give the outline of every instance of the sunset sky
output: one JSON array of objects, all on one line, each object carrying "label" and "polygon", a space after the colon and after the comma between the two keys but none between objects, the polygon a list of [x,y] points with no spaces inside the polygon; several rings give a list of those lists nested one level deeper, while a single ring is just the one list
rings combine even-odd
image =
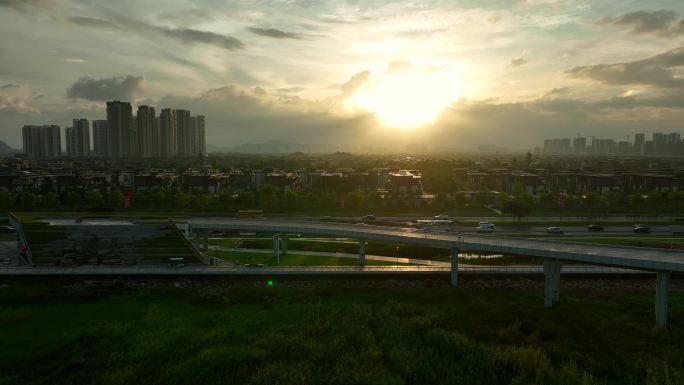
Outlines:
[{"label": "sunset sky", "polygon": [[104,101],[118,99],[161,107],[185,108],[207,116],[207,144],[224,147],[271,140],[316,144],[332,144],[353,150],[358,146],[403,147],[409,141],[426,142],[431,149],[466,150],[485,143],[523,150],[540,144],[544,138],[592,135],[622,140],[637,132],[672,131],[684,133],[684,3],[680,0],[628,1],[513,0],[499,1],[438,1],[412,2],[306,0],[302,1],[100,1],[0,0],[0,139],[19,148],[21,125],[54,123],[66,127],[74,117],[104,118]]}]

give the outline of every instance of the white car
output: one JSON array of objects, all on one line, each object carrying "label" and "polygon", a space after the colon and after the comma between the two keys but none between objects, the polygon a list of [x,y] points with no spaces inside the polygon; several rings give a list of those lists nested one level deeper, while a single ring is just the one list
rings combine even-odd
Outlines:
[{"label": "white car", "polygon": [[478,225],[478,227],[486,227],[491,229],[494,230],[495,226],[494,224],[487,222],[479,222]]},{"label": "white car", "polygon": [[446,214],[439,214],[434,217],[435,220],[448,220],[449,218],[450,217]]},{"label": "white car", "polygon": [[547,233],[556,234],[562,234],[563,232],[563,230],[561,228],[557,227],[549,227],[546,229]]},{"label": "white car", "polygon": [[478,226],[476,230],[479,233],[491,233],[493,232],[493,228],[492,227],[484,226]]}]

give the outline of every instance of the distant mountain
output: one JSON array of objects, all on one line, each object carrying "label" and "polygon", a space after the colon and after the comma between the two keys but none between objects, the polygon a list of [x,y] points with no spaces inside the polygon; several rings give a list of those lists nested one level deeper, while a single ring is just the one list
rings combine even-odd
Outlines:
[{"label": "distant mountain", "polygon": [[4,141],[0,140],[0,155],[13,155],[20,152],[20,150],[15,149],[11,147],[7,144]]},{"label": "distant mountain", "polygon": [[231,147],[220,147],[211,145],[207,145],[207,152],[212,153],[242,153],[265,154],[287,153],[302,152],[307,152],[309,145],[291,143],[276,141],[266,141],[268,142],[252,143],[246,143]]}]

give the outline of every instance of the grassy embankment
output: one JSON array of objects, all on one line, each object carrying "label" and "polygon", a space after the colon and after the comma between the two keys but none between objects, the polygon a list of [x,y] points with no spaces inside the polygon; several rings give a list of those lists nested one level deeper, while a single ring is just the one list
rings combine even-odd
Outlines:
[{"label": "grassy embankment", "polygon": [[[226,251],[210,251],[209,254],[217,257],[225,261],[237,264],[261,264],[269,266],[358,266],[359,263],[357,259],[340,257],[293,254],[281,255],[279,264],[277,258],[270,253],[238,252]],[[382,266],[409,265],[404,263],[399,263],[388,261],[367,260],[365,261],[367,266]]]},{"label": "grassy embankment", "polygon": [[[398,244],[369,241],[366,246],[366,254],[393,257],[397,256],[396,246],[400,246],[398,256],[402,258],[411,258],[445,262],[450,261],[450,255],[448,250],[407,244]],[[358,252],[358,242],[328,240],[320,242],[309,240],[302,240],[290,237],[288,244],[289,250],[304,250],[308,248],[312,252],[334,252],[354,254]],[[465,264],[488,265],[520,265],[541,264],[541,259],[532,257],[516,256],[509,256],[493,257],[470,255],[466,258],[461,258],[461,262]],[[272,241],[268,239],[246,239],[239,244],[240,248],[272,249]],[[235,247],[238,242],[238,238],[225,238],[223,239],[210,239],[209,244],[227,247]],[[242,252],[233,252],[234,259],[244,260],[239,256],[246,254]],[[395,265],[391,261],[389,265]]]},{"label": "grassy embankment", "polygon": [[[131,246],[112,247],[114,256],[120,256],[125,259],[134,259],[164,262],[173,257],[183,257],[187,263],[200,263],[190,249],[169,225],[159,223],[160,235],[134,240]],[[63,249],[51,246],[52,242],[69,238],[69,228],[65,226],[55,226],[48,223],[30,218],[22,218],[22,224],[33,255],[33,262],[37,264],[60,264],[63,260]],[[83,258],[97,258],[97,247],[87,253],[83,252],[78,253]],[[82,241],[80,247],[92,247],[87,241]],[[106,244],[109,238],[104,238]]]},{"label": "grassy embankment", "polygon": [[274,287],[255,287],[250,283],[227,288],[210,283],[195,289],[174,289],[171,283],[145,289],[110,289],[76,288],[56,284],[11,282],[0,288],[0,385],[9,384],[259,384],[597,384],[680,384],[684,382],[684,293],[671,294],[669,331],[653,329],[653,291],[563,289],[562,302],[548,310],[542,306],[540,289],[466,289],[458,290],[414,284],[407,287],[374,283],[316,283],[276,282]]}]

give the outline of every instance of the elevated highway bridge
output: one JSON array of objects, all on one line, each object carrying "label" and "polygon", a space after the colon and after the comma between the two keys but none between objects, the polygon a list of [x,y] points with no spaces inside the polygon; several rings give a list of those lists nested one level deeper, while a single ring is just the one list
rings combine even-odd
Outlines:
[{"label": "elevated highway bridge", "polygon": [[451,285],[455,288],[458,284],[458,256],[461,250],[476,251],[513,255],[538,257],[543,259],[544,287],[544,305],[549,307],[559,300],[559,291],[561,262],[566,261],[644,271],[656,273],[656,302],[655,311],[657,325],[665,325],[667,318],[667,305],[671,274],[684,272],[684,252],[675,250],[592,244],[479,234],[439,233],[412,229],[356,224],[304,221],[259,219],[204,219],[191,219],[175,225],[189,237],[193,233],[200,233],[208,231],[243,231],[271,233],[275,234],[273,243],[274,253],[287,253],[287,234],[310,234],[359,239],[359,265],[365,266],[365,245],[368,240],[413,244],[451,250]]}]

